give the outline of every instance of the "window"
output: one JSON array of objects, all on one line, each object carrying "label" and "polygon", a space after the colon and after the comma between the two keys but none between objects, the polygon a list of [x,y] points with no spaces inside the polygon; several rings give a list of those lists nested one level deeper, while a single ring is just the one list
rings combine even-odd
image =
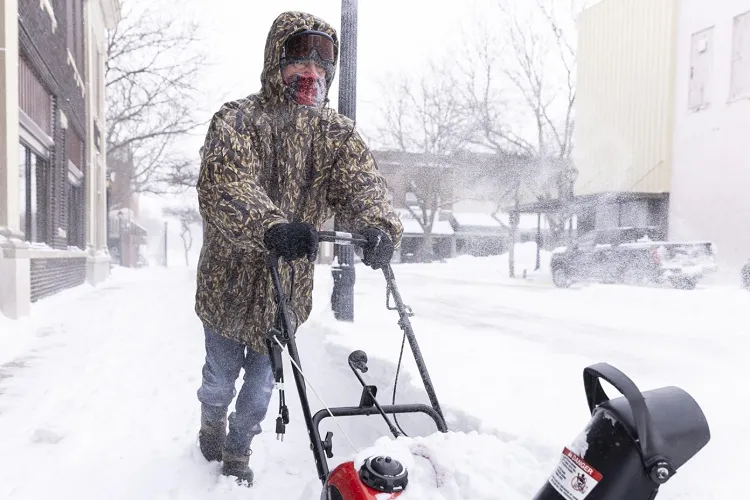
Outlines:
[{"label": "window", "polygon": [[22,142],[19,148],[19,201],[20,229],[23,233],[26,241],[33,242],[39,242],[47,240],[44,229],[45,223],[47,195],[45,196],[48,172],[46,160]]},{"label": "window", "polygon": [[417,195],[413,192],[408,190],[405,194],[405,206],[410,206],[414,207],[419,205]]},{"label": "window", "polygon": [[66,147],[69,161],[79,170],[83,171],[83,142],[76,133],[71,130],[68,130]]},{"label": "window", "polygon": [[66,201],[67,241],[68,245],[74,247],[85,249],[85,237],[84,230],[85,214],[83,186],[83,142],[75,132],[69,129],[67,134],[68,178],[66,184]]},{"label": "window", "polygon": [[46,89],[42,82],[37,78],[30,66],[23,58],[19,56],[19,108],[39,127],[42,132],[48,136],[52,137],[52,107],[53,103],[52,96]]},{"label": "window", "polygon": [[84,66],[83,7],[83,0],[66,0],[67,41],[67,48],[73,57],[78,72],[82,77]]},{"label": "window", "polygon": [[710,87],[709,82],[711,74],[713,59],[713,34],[714,28],[712,27],[692,35],[689,89],[689,108],[696,111],[707,107],[710,103]]},{"label": "window", "polygon": [[68,223],[67,226],[67,242],[68,246],[83,249],[85,248],[84,222],[83,191],[81,181],[69,176],[66,186],[66,198]]},{"label": "window", "polygon": [[95,55],[93,59],[92,77],[92,87],[91,92],[95,119],[100,119],[104,117],[99,115],[100,111],[100,105],[101,89],[104,89],[104,82],[102,77],[103,59],[100,51],[97,46],[95,50]]},{"label": "window", "polygon": [[579,248],[588,249],[592,248],[596,242],[598,233],[594,231],[583,235],[578,238],[577,245]]},{"label": "window", "polygon": [[625,226],[642,227],[648,225],[648,202],[645,200],[638,200],[636,201],[629,201],[623,202],[620,206],[620,215],[619,226]]},{"label": "window", "polygon": [[732,61],[730,91],[730,99],[736,99],[750,95],[750,11],[734,18],[732,50]]}]

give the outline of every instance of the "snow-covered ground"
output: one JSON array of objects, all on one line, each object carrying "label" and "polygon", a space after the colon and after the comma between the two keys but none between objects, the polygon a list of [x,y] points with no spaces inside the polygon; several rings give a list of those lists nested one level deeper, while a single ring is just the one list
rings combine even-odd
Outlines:
[{"label": "snow-covered ground", "polygon": [[[745,369],[749,351],[750,294],[735,287],[704,286],[694,291],[602,285],[555,289],[542,273],[532,273],[529,280],[508,280],[505,258],[462,258],[439,264],[394,266],[403,299],[415,312],[412,322],[453,435],[430,435],[434,428],[426,417],[400,417],[399,422],[411,437],[392,442],[378,417],[340,420],[356,451],[329,418],[320,429],[334,431],[334,456],[331,467],[376,443],[413,464],[407,499],[531,499],[552,471],[564,446],[570,445],[589,419],[582,384],[582,369],[603,360],[623,370],[644,390],[675,384],[690,392],[703,407],[711,427],[712,441],[667,484],[657,498],[701,500],[743,498],[744,474],[750,467],[750,425],[741,401],[750,381]],[[251,463],[258,482],[248,491],[217,475],[215,465],[205,463],[195,445],[200,408],[195,397],[203,358],[202,329],[193,312],[194,269],[115,269],[115,277],[99,288],[84,286],[34,304],[32,317],[15,322],[0,318],[0,498],[153,499],[318,499],[319,487],[293,384],[287,384],[292,420],[283,443],[273,433],[278,399],[273,399],[263,434],[256,439]],[[386,310],[383,275],[358,265],[354,324],[336,322],[329,311],[330,269],[322,265],[316,274],[315,311],[297,335],[304,369],[313,387],[329,405],[353,405],[359,401],[360,387],[345,362],[351,349],[364,349],[370,358],[366,380],[379,385],[379,393],[389,402],[401,341],[396,312]],[[396,401],[425,401],[408,348]],[[534,269],[529,252],[519,252],[520,268]],[[310,392],[314,409],[321,408]]]}]

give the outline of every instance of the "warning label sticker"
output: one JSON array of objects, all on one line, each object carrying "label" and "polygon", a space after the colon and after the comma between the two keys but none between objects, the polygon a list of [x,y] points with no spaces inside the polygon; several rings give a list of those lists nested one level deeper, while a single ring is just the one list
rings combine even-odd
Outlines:
[{"label": "warning label sticker", "polygon": [[571,451],[566,447],[563,451],[561,459],[557,467],[549,479],[550,485],[567,500],[584,500],[594,488],[602,479],[602,474],[592,467],[579,456]]}]

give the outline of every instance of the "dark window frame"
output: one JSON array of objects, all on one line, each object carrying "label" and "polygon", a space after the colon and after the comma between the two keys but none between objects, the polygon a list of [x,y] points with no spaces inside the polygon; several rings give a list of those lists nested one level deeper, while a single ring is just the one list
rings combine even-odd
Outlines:
[{"label": "dark window frame", "polygon": [[84,187],[85,182],[84,155],[84,142],[75,131],[68,129],[66,136],[67,168],[68,175],[66,179],[65,192],[65,218],[67,225],[67,245],[71,247],[77,247],[85,250],[85,219],[86,213]]},{"label": "dark window frame", "polygon": [[53,127],[54,119],[53,115],[54,101],[54,96],[47,88],[38,76],[29,62],[19,54],[19,108],[40,128],[38,129],[50,138],[53,134]]},{"label": "dark window frame", "polygon": [[84,19],[83,0],[66,0],[67,47],[73,57],[78,72],[82,79],[84,78]]},{"label": "dark window frame", "polygon": [[[19,213],[19,218],[23,216],[23,227],[19,227],[23,233],[25,241],[32,243],[49,243],[49,236],[47,227],[49,198],[47,191],[49,184],[49,161],[33,147],[22,140],[19,140],[19,147],[24,149],[23,163],[18,166],[19,170],[23,168],[23,177],[19,176],[19,180],[23,178],[23,185],[19,186],[24,195],[24,206],[18,209],[23,210],[23,214]],[[32,204],[34,200],[36,207],[35,217],[31,217],[33,212]],[[19,153],[19,161],[21,156]]]},{"label": "dark window frame", "polygon": [[83,184],[80,182],[73,182],[69,177],[66,181],[65,195],[67,207],[67,245],[71,247],[76,247],[85,251],[85,237],[84,228],[85,208],[83,205]]}]

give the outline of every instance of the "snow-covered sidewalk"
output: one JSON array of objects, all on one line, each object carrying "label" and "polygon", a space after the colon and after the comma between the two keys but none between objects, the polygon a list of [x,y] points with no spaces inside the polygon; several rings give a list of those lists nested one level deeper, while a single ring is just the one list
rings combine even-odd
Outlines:
[{"label": "snow-covered sidewalk", "polygon": [[[193,312],[194,272],[178,269],[151,269],[134,272],[119,270],[116,279],[97,289],[84,286],[35,305],[34,317],[15,323],[3,319],[0,368],[0,498],[25,499],[50,498],[69,499],[188,499],[231,498],[318,499],[320,489],[293,385],[287,384],[292,421],[283,443],[276,440],[273,424],[278,399],[274,395],[264,432],[255,442],[252,463],[258,483],[249,491],[218,475],[216,465],[204,462],[195,445],[200,410],[194,394],[199,384],[203,352],[201,327]],[[308,376],[329,405],[355,404],[360,391],[346,364],[347,350],[325,341],[326,329],[312,323],[300,332],[299,343]],[[375,418],[359,420],[342,419],[341,426],[360,451],[388,430]],[[334,466],[355,453],[336,427],[327,422],[320,428],[336,432]],[[400,423],[416,435],[432,433],[430,421],[403,417]],[[422,397],[408,384],[408,376],[402,379],[399,398]],[[392,375],[392,365],[374,364],[369,380],[380,370],[384,379]],[[467,418],[458,411],[452,415],[454,425],[471,431]],[[495,443],[495,452],[508,445],[493,437],[484,437]],[[517,452],[536,465],[532,455],[517,446]]]},{"label": "snow-covered sidewalk", "polygon": [[[414,441],[410,446],[432,456],[416,463],[411,498],[529,500],[549,475],[563,446],[568,445],[589,421],[580,374],[586,365],[607,360],[630,375],[643,390],[674,384],[690,392],[706,411],[713,441],[664,488],[658,498],[695,500],[740,498],[744,471],[749,469],[750,425],[737,395],[750,381],[744,369],[750,345],[745,332],[750,321],[750,294],[729,288],[707,288],[691,292],[611,286],[558,290],[543,283],[505,280],[489,266],[493,259],[465,259],[445,264],[395,266],[401,293],[416,313],[413,323],[451,429],[462,434]],[[186,269],[117,270],[117,275],[101,288],[80,287],[34,305],[34,318],[13,322],[0,318],[0,498],[121,499],[318,499],[319,486],[293,384],[286,384],[292,420],[283,443],[273,434],[278,399],[274,395],[263,434],[255,441],[252,462],[258,484],[249,491],[216,474],[216,466],[204,462],[195,445],[200,408],[195,397],[203,359],[202,328],[193,311],[194,271]],[[298,334],[303,366],[315,389],[329,405],[353,405],[359,400],[360,387],[345,362],[349,351],[356,348],[370,353],[370,370],[365,376],[389,399],[401,338],[394,312],[386,311],[382,274],[358,267],[354,325],[334,322],[328,307],[331,279],[327,266],[317,270],[314,313]],[[343,429],[360,451],[388,432],[381,421],[374,419],[341,419]],[[399,384],[398,402],[425,400],[409,360]],[[355,454],[337,427],[326,420],[320,432],[334,431],[335,456],[330,467]],[[410,436],[432,433],[429,418],[398,418]],[[430,482],[435,465],[442,469],[442,482]],[[321,407],[310,393],[314,408]]]}]

